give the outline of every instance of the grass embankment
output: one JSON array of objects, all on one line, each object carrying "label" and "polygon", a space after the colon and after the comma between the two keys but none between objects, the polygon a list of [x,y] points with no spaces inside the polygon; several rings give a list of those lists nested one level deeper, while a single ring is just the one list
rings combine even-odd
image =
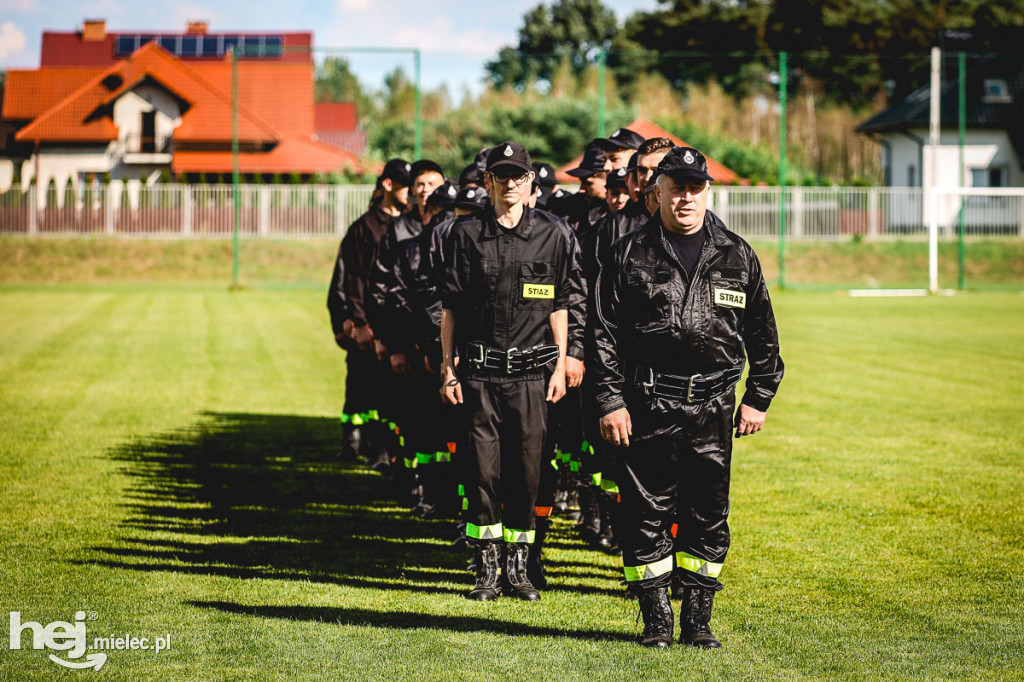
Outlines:
[{"label": "grass embankment", "polygon": [[[230,283],[233,270],[232,243],[228,240],[154,240],[106,238],[77,239],[35,239],[0,237],[0,283],[71,283],[151,282]],[[786,282],[796,287],[928,287],[927,243],[920,241],[896,242],[862,242],[846,241],[833,243],[788,243],[786,254]],[[240,242],[239,264],[240,280],[245,285],[289,284],[327,286],[338,244],[332,240],[265,240],[245,239]],[[966,286],[971,289],[1024,288],[1024,240],[967,242],[966,249]],[[957,286],[957,244],[944,242],[940,246],[940,281],[943,288]],[[778,281],[780,267],[777,243],[754,243],[770,283]]]},{"label": "grass embankment", "polygon": [[862,300],[826,293],[779,293],[775,298],[788,374],[764,432],[737,444],[733,480],[733,544],[712,622],[726,649],[714,653],[643,650],[634,643],[636,606],[621,597],[616,559],[581,548],[563,521],[557,527],[548,553],[552,584],[540,603],[472,604],[459,596],[467,588],[466,555],[447,548],[450,523],[416,521],[390,500],[386,479],[335,459],[344,357],[331,340],[320,290],[227,292],[223,287],[25,286],[0,288],[0,642],[7,642],[7,611],[43,624],[73,618],[77,609],[95,613],[88,636],[173,637],[168,651],[112,651],[101,673],[64,670],[30,647],[0,651],[0,680],[51,680],[92,674],[110,680],[699,679],[1024,679],[1024,529],[1019,512],[1024,484],[1024,424],[1019,417],[1024,369],[1024,296],[991,293],[932,299]]}]

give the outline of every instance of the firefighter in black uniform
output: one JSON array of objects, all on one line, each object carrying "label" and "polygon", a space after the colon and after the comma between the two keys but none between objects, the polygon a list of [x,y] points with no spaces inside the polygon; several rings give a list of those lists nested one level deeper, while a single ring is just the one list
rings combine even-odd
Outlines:
[{"label": "firefighter in black uniform", "polygon": [[[447,241],[442,296],[442,397],[451,404],[465,403],[467,422],[467,534],[475,548],[476,580],[469,599],[493,600],[507,587],[515,597],[531,601],[541,598],[527,576],[527,560],[535,534],[535,511],[548,404],[565,396],[569,308],[580,303],[585,290],[579,268],[578,247],[570,230],[546,212],[526,206],[534,175],[529,155],[522,145],[505,141],[487,154],[485,180],[491,201],[480,213],[455,221]],[[503,548],[505,586],[499,581]]]},{"label": "firefighter in black uniform", "polygon": [[[657,184],[659,211],[646,225],[617,241],[601,271],[594,295],[595,333],[587,368],[594,374],[602,437],[620,449],[623,565],[632,592],[638,596],[645,623],[643,645],[667,648],[672,643],[673,617],[667,590],[674,570],[683,584],[680,642],[709,649],[721,646],[709,627],[714,592],[722,588],[718,579],[730,544],[728,517],[732,426],[738,438],[760,431],[783,374],[775,319],[759,261],[750,246],[706,208],[710,190],[706,159],[696,149],[675,146],[660,163]],[[745,393],[737,411],[734,387],[744,370],[744,357],[751,363]]]},{"label": "firefighter in black uniform", "polygon": [[[328,294],[327,304],[336,341],[346,352],[346,378],[345,403],[341,420],[344,432],[343,455],[348,459],[360,454],[373,458],[377,454],[388,456],[382,449],[382,429],[377,428],[378,434],[367,434],[365,430],[377,425],[383,398],[378,391],[383,373],[374,352],[373,332],[367,322],[366,309],[366,291],[379,243],[386,231],[389,221],[403,212],[407,204],[411,165],[403,159],[396,158],[387,162],[378,180],[380,198],[348,228],[339,248]],[[370,453],[366,446],[371,437],[379,453]],[[370,464],[379,467],[384,462],[371,460]]]}]

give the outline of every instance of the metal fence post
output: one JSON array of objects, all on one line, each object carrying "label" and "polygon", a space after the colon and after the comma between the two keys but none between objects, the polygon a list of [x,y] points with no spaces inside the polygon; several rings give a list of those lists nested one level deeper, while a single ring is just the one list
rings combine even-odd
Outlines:
[{"label": "metal fence post", "polygon": [[804,204],[804,188],[795,185],[791,190],[792,194],[792,238],[799,240],[803,238],[805,209]]},{"label": "metal fence post", "polygon": [[335,207],[336,211],[335,228],[335,234],[339,237],[343,236],[345,229],[345,214],[347,193],[343,191],[343,185],[335,185]]},{"label": "metal fence post", "polygon": [[266,236],[269,234],[270,212],[270,192],[268,187],[260,185],[258,192],[258,224],[257,231],[262,236]]},{"label": "metal fence post", "polygon": [[184,236],[192,236],[193,232],[193,201],[192,186],[185,184],[179,184],[178,186],[181,193],[182,219],[182,231]]},{"label": "metal fence post", "polygon": [[879,188],[873,187],[868,190],[868,210],[869,214],[868,229],[868,235],[873,238],[879,236],[878,206],[879,208]]}]

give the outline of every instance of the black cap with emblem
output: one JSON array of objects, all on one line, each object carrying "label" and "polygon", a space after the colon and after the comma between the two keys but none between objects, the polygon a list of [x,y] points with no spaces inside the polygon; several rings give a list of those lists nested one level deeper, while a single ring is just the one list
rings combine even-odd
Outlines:
[{"label": "black cap with emblem", "polygon": [[578,167],[567,171],[567,174],[575,177],[586,178],[605,171],[607,160],[604,153],[597,145],[592,143],[587,147]]},{"label": "black cap with emblem", "polygon": [[638,149],[641,144],[645,141],[644,137],[633,131],[628,128],[619,128],[612,133],[608,138],[599,138],[595,141],[603,150],[611,152],[623,149]]},{"label": "black cap with emblem", "polygon": [[627,168],[620,168],[609,172],[607,179],[606,186],[608,189],[612,189],[626,187],[626,180],[628,173]]},{"label": "black cap with emblem", "polygon": [[450,181],[446,181],[435,189],[427,199],[427,204],[433,206],[439,206],[446,209],[451,208],[455,203],[458,192],[458,188]]},{"label": "black cap with emblem", "polygon": [[481,208],[486,204],[487,198],[487,191],[480,187],[467,187],[459,190],[454,202],[454,207],[464,209],[477,210]]},{"label": "black cap with emblem", "polygon": [[536,177],[535,182],[542,187],[550,188],[558,184],[555,175],[555,169],[549,164],[542,162],[533,162],[533,169]]},{"label": "black cap with emblem", "polygon": [[393,182],[405,186],[410,186],[410,178],[411,164],[404,159],[398,158],[394,158],[386,162],[386,163],[378,179],[379,180],[389,179]]},{"label": "black cap with emblem", "polygon": [[702,180],[713,181],[714,179],[708,172],[707,158],[699,151],[690,147],[676,147],[672,148],[658,165],[657,171],[677,180]]},{"label": "black cap with emblem", "polygon": [[531,158],[525,147],[515,142],[507,141],[491,149],[486,158],[486,171],[492,173],[514,171],[525,173],[533,170]]}]

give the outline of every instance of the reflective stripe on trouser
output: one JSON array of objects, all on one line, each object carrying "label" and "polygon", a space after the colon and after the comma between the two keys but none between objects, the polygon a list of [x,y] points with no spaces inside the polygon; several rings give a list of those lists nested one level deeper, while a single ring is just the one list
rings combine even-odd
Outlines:
[{"label": "reflective stripe on trouser", "polygon": [[503,538],[503,527],[501,522],[487,526],[479,526],[471,523],[467,523],[466,530],[466,537],[473,539],[482,540],[491,539],[495,540]]},{"label": "reflective stripe on trouser", "polygon": [[[621,460],[614,479],[620,490],[619,523],[616,528],[625,566],[646,566],[669,555],[676,555],[676,574],[684,586],[718,590],[722,586],[717,578],[731,543],[728,524],[732,431],[735,395],[727,394],[701,405],[652,412],[630,406],[633,428],[628,456]],[[666,575],[643,579],[644,588],[668,586],[671,577]],[[673,537],[673,523],[678,525],[678,533]],[[686,557],[700,558],[699,564]]]},{"label": "reflective stripe on trouser", "polygon": [[485,527],[500,522],[507,527],[526,531],[535,529],[535,509],[540,483],[541,461],[547,422],[546,381],[541,375],[520,381],[492,382],[477,378],[463,379],[465,418],[467,422],[465,452],[459,444],[465,475],[464,482],[468,506],[463,518],[467,523]]},{"label": "reflective stripe on trouser", "polygon": [[679,568],[695,573],[701,576],[705,576],[717,579],[722,571],[724,564],[711,562],[681,551],[676,553],[676,563]]},{"label": "reflective stripe on trouser", "polygon": [[630,566],[624,565],[624,572],[626,580],[630,582],[636,582],[644,580],[653,579],[670,574],[673,570],[673,556],[669,555],[657,561],[647,564],[636,566]]},{"label": "reflective stripe on trouser", "polygon": [[529,530],[527,531],[511,529],[506,527],[503,532],[503,536],[506,543],[520,543],[533,544],[535,541],[535,530]]}]

